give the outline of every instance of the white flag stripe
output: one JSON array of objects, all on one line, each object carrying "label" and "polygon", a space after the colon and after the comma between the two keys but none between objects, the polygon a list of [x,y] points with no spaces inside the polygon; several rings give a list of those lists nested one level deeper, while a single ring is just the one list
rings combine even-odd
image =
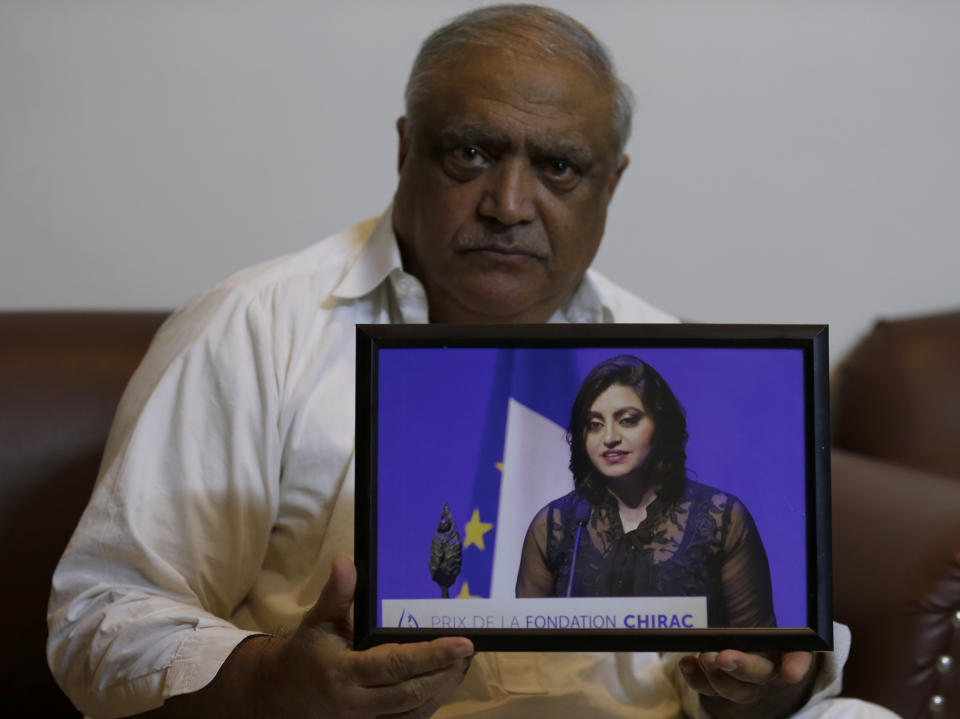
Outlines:
[{"label": "white flag stripe", "polygon": [[509,402],[494,556],[491,597],[498,599],[515,598],[515,589],[524,535],[533,517],[543,506],[574,489],[569,467],[569,448],[565,439],[565,428],[511,398]]}]

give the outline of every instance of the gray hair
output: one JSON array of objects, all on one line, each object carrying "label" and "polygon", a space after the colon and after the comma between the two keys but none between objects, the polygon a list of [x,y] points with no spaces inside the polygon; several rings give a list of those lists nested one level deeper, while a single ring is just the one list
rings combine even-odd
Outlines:
[{"label": "gray hair", "polygon": [[618,156],[622,154],[630,134],[633,108],[633,94],[628,86],[619,79],[608,51],[589,29],[564,13],[537,5],[516,4],[487,6],[461,14],[432,33],[423,43],[412,67],[405,92],[406,114],[410,117],[419,104],[429,99],[429,76],[446,62],[455,58],[467,47],[491,47],[522,55],[550,59],[559,57],[577,62],[609,88],[613,95],[612,131]]}]

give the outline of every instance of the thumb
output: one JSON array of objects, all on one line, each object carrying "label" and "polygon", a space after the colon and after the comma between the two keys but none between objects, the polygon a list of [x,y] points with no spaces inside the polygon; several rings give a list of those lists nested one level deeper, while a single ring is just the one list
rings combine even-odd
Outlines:
[{"label": "thumb", "polygon": [[333,562],[330,575],[316,603],[304,617],[303,624],[309,626],[315,626],[323,624],[334,624],[340,633],[352,634],[352,623],[350,610],[356,585],[357,573],[353,563],[347,556],[338,556]]}]

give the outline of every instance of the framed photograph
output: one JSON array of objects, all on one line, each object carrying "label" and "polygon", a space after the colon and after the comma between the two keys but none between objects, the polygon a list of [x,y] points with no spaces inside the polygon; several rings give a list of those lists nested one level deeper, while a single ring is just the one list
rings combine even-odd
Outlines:
[{"label": "framed photograph", "polygon": [[832,649],[827,327],[818,325],[363,325],[357,327],[356,562],[359,574],[355,605],[355,646],[456,635],[471,637],[478,650],[686,651],[737,648],[748,650],[827,650]]}]

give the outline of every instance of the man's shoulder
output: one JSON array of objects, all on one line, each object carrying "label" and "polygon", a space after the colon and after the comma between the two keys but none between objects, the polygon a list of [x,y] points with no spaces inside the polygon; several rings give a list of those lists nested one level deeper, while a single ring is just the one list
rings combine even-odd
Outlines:
[{"label": "man's shoulder", "polygon": [[620,323],[675,323],[680,321],[677,317],[656,307],[649,302],[622,287],[595,269],[588,269],[587,276],[599,296],[605,310],[605,316],[608,312],[610,317],[604,317],[605,321]]},{"label": "man's shoulder", "polygon": [[291,330],[305,322],[313,322],[330,304],[332,294],[343,277],[358,260],[379,218],[373,218],[323,239],[299,251],[248,267],[231,275],[213,287],[191,298],[169,318],[158,334],[170,352],[175,353],[206,335],[219,336],[223,333],[241,329],[248,334]]},{"label": "man's shoulder", "polygon": [[325,290],[328,295],[356,260],[380,218],[374,217],[322,239],[303,249],[274,258],[243,269],[229,276],[219,284],[217,288],[254,293],[288,283],[307,281],[315,291]]}]

